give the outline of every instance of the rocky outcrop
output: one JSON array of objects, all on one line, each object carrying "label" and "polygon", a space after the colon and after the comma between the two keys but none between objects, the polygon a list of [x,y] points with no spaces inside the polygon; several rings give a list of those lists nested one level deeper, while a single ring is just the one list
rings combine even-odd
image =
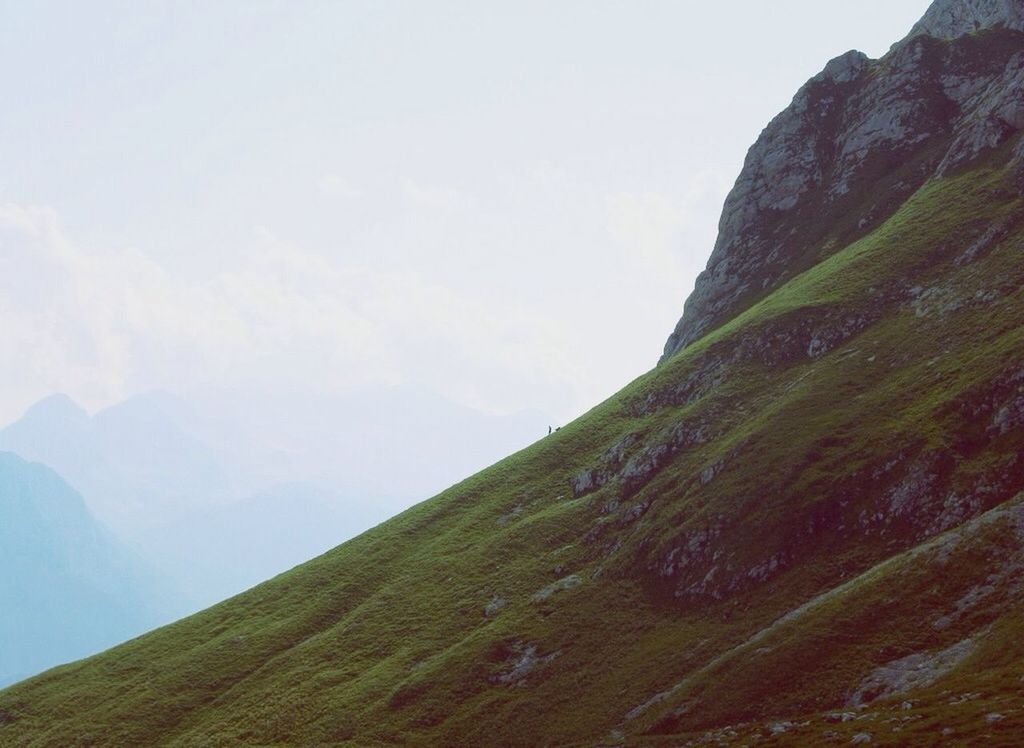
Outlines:
[{"label": "rocky outcrop", "polygon": [[928,10],[922,19],[911,31],[911,36],[922,34],[949,40],[985,29],[1003,27],[1024,31],[1024,4],[1017,0],[936,0]]},{"label": "rocky outcrop", "polygon": [[954,140],[938,169],[938,174],[942,176],[971,161],[985,150],[998,147],[1024,128],[1024,50],[1012,57],[1001,75],[966,102],[974,115],[963,119],[956,128]]},{"label": "rocky outcrop", "polygon": [[[948,175],[1016,137],[1024,127],[1024,4],[1018,0],[937,0],[909,37],[876,62],[853,50],[833,60],[798,92],[791,105],[772,121],[749,152],[740,175],[725,204],[714,251],[665,347],[663,360],[731,318],[781,284],[890,216],[903,201],[931,177]],[[973,33],[976,29],[1003,36],[1000,43],[979,44]]]},{"label": "rocky outcrop", "polygon": [[[603,454],[596,465],[580,472],[569,480],[574,497],[580,497],[616,481],[622,498],[632,497],[677,455],[693,447],[704,444],[714,439],[720,427],[715,425],[715,414],[703,414],[699,417],[681,421],[653,435],[641,443],[638,434],[631,434]],[[631,452],[625,451],[635,446]]]},{"label": "rocky outcrop", "polygon": [[538,648],[536,644],[519,641],[515,641],[507,646],[506,657],[506,669],[489,677],[489,682],[494,685],[516,686],[523,685],[525,678],[536,668],[547,664],[559,656],[560,652],[556,651],[544,656],[538,655]]},{"label": "rocky outcrop", "polygon": [[880,698],[892,697],[933,683],[961,663],[974,649],[974,642],[968,638],[941,651],[932,653],[916,653],[881,666],[871,673],[856,689],[847,702],[849,706],[858,707]]}]

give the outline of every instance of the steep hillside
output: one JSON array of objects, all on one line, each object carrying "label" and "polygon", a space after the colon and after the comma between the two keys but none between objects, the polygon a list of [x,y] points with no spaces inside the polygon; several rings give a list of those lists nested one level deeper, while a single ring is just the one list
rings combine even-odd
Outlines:
[{"label": "steep hillside", "polygon": [[1024,159],[1020,4],[993,0],[939,0],[916,32],[879,61],[846,54],[809,83],[755,146],[726,209],[720,245],[659,366],[563,430],[303,566],[177,624],[0,692],[0,741],[12,745],[596,745],[764,744],[1018,745],[1024,727],[1024,307]]},{"label": "steep hillside", "polygon": [[0,453],[0,559],[4,572],[0,579],[0,682],[7,682],[95,652],[146,630],[171,617],[157,603],[166,593],[158,579],[101,527],[87,510],[80,496],[52,471],[41,465],[28,463],[9,453]]}]

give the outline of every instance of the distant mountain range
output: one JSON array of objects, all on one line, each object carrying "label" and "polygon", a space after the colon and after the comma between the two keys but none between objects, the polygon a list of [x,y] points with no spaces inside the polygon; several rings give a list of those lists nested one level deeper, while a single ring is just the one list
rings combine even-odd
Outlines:
[{"label": "distant mountain range", "polygon": [[[78,514],[66,517],[69,523],[93,522],[108,528],[105,537],[134,553],[171,582],[150,589],[164,597],[163,616],[142,617],[152,625],[227,598],[327,550],[403,509],[417,496],[431,493],[545,434],[548,420],[536,414],[489,417],[418,388],[394,387],[317,397],[244,395],[236,392],[209,392],[187,399],[160,392],[137,396],[91,415],[64,394],[49,396],[29,408],[23,417],[0,431],[0,449],[51,468],[85,497]],[[140,633],[142,627],[113,627],[104,644],[116,643],[118,632]],[[37,530],[40,544],[60,542],[41,525]],[[16,546],[0,546],[0,563],[5,563]],[[69,567],[57,565],[53,574],[69,572]]]},{"label": "distant mountain range", "polygon": [[544,435],[550,420],[538,413],[526,412],[509,416],[490,416],[457,404],[424,389],[412,387],[379,387],[322,395],[278,394],[219,391],[196,393],[187,398],[161,393],[139,395],[90,415],[65,395],[55,394],[33,405],[21,418],[0,431],[0,448],[51,466],[79,490],[98,517],[126,538],[146,537],[157,528],[258,496],[282,494],[281,486],[298,487],[348,516],[353,533],[464,477]]},{"label": "distant mountain range", "polygon": [[58,393],[35,404],[17,421],[0,431],[0,448],[50,466],[84,495],[91,509],[109,526],[129,538],[142,528],[152,527],[214,503],[225,503],[233,497],[234,487],[225,467],[205,444],[185,430],[173,414],[171,398],[158,395],[131,399],[90,416],[67,396]]},{"label": "distant mountain range", "polygon": [[165,580],[114,537],[90,513],[81,496],[48,467],[25,461],[10,453],[0,451],[0,611],[0,682],[9,682],[42,669],[96,652],[155,626],[181,610],[176,610],[167,602],[174,598]]}]

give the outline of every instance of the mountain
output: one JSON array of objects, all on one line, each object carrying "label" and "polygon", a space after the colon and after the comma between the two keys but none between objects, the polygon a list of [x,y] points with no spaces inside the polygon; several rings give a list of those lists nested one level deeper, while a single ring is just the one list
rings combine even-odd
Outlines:
[{"label": "mountain", "polygon": [[1024,729],[1024,301],[1024,167],[1021,3],[992,0],[938,0],[911,34],[878,61],[853,52],[836,59],[804,87],[755,144],[725,206],[718,244],[658,366],[567,427],[337,548],[224,603],[83,662],[65,666],[0,692],[0,739],[14,745],[751,745],[1019,745]]},{"label": "mountain", "polygon": [[51,466],[79,490],[97,518],[174,581],[187,609],[192,611],[239,592],[316,555],[413,504],[415,497],[432,494],[546,433],[548,420],[536,412],[494,417],[460,405],[424,389],[406,386],[369,388],[329,394],[301,395],[214,391],[178,396],[160,392],[138,395],[90,415],[65,395],[53,395],[32,406],[19,420],[0,431],[0,448]]},{"label": "mountain", "polygon": [[[931,178],[951,175],[966,164],[1010,142],[1024,124],[1019,94],[1024,81],[1024,62],[1017,33],[1023,29],[1019,0],[952,0],[934,3],[910,37],[895,46],[882,61],[874,62],[855,50],[834,59],[799,91],[790,106],[770,123],[748,154],[736,185],[725,202],[717,243],[678,324],[665,347],[666,358],[849,244],[880,226]],[[994,27],[981,36],[972,32],[982,24]]]},{"label": "mountain", "polygon": [[172,520],[191,510],[208,507],[210,503],[226,501],[234,495],[230,477],[213,452],[186,429],[177,416],[183,406],[169,396],[159,394],[132,398],[90,416],[67,396],[58,394],[47,398],[32,406],[22,418],[0,431],[0,448],[52,467],[83,494],[92,511],[116,532],[130,538],[140,529]]},{"label": "mountain", "polygon": [[8,681],[96,652],[167,620],[169,612],[161,606],[159,581],[143,563],[120,544],[90,515],[81,497],[56,474],[43,465],[28,463],[9,453],[0,453],[0,561],[5,572],[0,577],[0,639],[0,681]]}]

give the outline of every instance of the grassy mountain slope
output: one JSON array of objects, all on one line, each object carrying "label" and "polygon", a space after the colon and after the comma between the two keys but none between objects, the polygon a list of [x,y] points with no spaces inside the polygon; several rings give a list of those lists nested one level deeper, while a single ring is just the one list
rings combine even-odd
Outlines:
[{"label": "grassy mountain slope", "polygon": [[1010,744],[1023,728],[1020,571],[1024,562],[1024,290],[1024,201],[1004,161],[1012,142],[983,165],[926,184],[863,237],[826,236],[815,264],[566,428],[317,559],[184,621],[0,692],[0,741],[5,745],[576,745],[746,741],[756,732],[766,744],[847,743],[863,732],[879,743],[931,745],[943,729],[958,739]]}]

